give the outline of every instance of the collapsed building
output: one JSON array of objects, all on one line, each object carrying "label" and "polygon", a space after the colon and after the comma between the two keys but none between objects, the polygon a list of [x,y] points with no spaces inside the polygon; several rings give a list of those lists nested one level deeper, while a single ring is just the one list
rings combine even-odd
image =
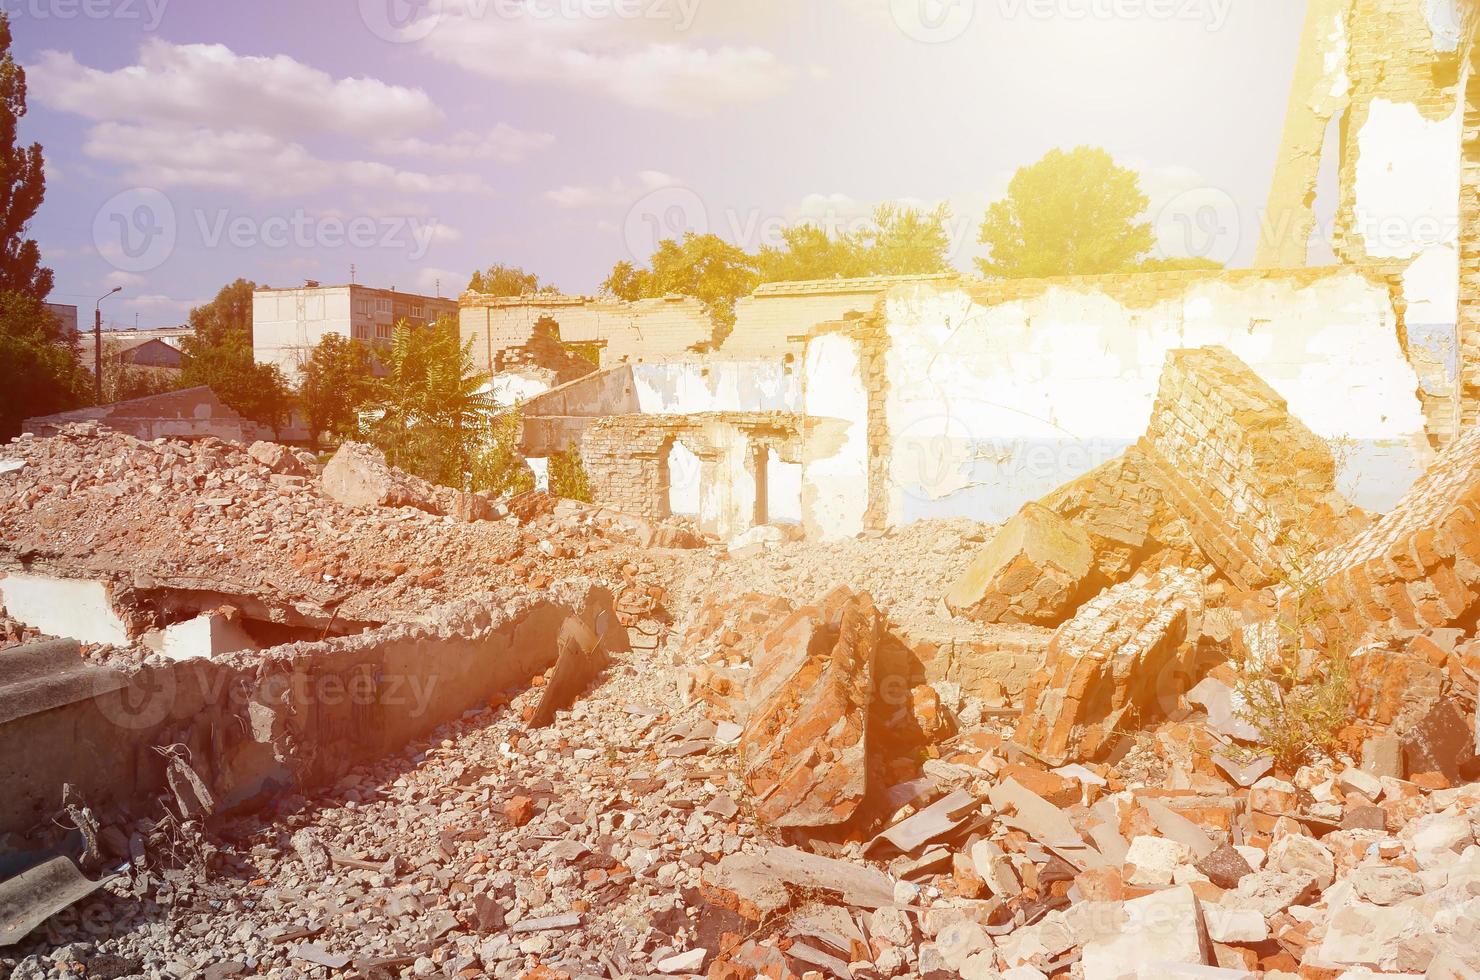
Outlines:
[{"label": "collapsed building", "polygon": [[[463,297],[460,324],[501,402],[519,404],[529,459],[579,453],[596,499],[583,505],[535,491],[504,502],[424,484],[351,443],[326,464],[272,443],[194,439],[105,419],[61,419],[0,449],[0,745],[5,745],[0,940],[15,976],[603,976],[1006,978],[1477,976],[1480,637],[1480,442],[1472,381],[1475,14],[1417,0],[1312,0],[1256,269],[1001,282],[942,276],[767,285],[742,302],[725,338],[693,298]],[[1336,187],[1335,264],[1308,268],[1319,186]]]}]

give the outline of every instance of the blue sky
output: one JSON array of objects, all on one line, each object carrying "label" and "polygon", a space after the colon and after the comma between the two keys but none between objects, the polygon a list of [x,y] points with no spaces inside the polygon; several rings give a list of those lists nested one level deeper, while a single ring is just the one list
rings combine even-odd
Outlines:
[{"label": "blue sky", "polygon": [[457,294],[474,268],[501,261],[523,266],[571,292],[592,292],[617,259],[644,259],[656,237],[686,229],[709,230],[753,248],[800,219],[849,228],[883,200],[953,204],[956,264],[969,271],[981,215],[1014,170],[1053,147],[1096,143],[1143,172],[1165,250],[1248,263],[1274,162],[1305,4],[1290,0],[424,0],[257,0],[249,5],[180,0],[5,0],[31,90],[23,136],[46,147],[49,195],[31,230],[58,276],[53,301],[87,306],[114,284],[125,288],[106,305],[113,324],[169,325],[236,276],[276,286],[349,280],[396,288]]}]

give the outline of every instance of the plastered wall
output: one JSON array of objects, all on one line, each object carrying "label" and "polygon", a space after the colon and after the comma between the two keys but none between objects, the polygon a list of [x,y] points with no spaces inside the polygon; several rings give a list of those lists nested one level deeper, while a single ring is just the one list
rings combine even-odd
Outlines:
[{"label": "plastered wall", "polygon": [[[889,439],[874,483],[883,482],[884,524],[898,525],[929,517],[962,516],[1003,523],[1022,506],[1121,453],[1145,432],[1168,350],[1219,344],[1236,354],[1288,402],[1292,413],[1333,446],[1339,462],[1337,486],[1361,507],[1381,511],[1395,503],[1432,457],[1418,396],[1419,379],[1403,353],[1397,316],[1386,281],[1356,268],[1278,272],[1180,273],[937,287],[896,287],[882,303],[876,316],[884,335],[881,429]],[[824,333],[808,343],[804,411],[849,420],[850,439],[868,425],[867,393],[860,379],[861,344],[844,336]],[[829,484],[835,500],[826,534],[852,534],[865,527],[867,454],[853,442],[829,466],[855,465]]]}]

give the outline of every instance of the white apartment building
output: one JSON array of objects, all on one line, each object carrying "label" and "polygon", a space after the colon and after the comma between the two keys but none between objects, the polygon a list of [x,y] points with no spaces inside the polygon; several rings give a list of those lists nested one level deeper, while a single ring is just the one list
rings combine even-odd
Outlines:
[{"label": "white apartment building", "polygon": [[291,379],[325,335],[333,333],[372,344],[389,342],[394,325],[403,320],[415,325],[426,325],[443,316],[457,317],[457,299],[432,297],[354,284],[326,286],[311,282],[302,287],[285,289],[259,288],[253,296],[253,349],[256,362],[277,364]]}]

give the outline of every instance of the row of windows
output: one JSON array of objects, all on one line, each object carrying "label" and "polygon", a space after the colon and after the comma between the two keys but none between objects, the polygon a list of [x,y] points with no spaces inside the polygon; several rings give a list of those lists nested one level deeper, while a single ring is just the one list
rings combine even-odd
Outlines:
[{"label": "row of windows", "polygon": [[[420,319],[424,318],[424,307],[418,304],[407,307],[403,306],[394,311],[397,315]],[[374,313],[391,313],[393,309],[392,299],[379,297],[374,299]],[[355,312],[360,315],[371,315],[371,300],[362,298],[355,301]]]}]

